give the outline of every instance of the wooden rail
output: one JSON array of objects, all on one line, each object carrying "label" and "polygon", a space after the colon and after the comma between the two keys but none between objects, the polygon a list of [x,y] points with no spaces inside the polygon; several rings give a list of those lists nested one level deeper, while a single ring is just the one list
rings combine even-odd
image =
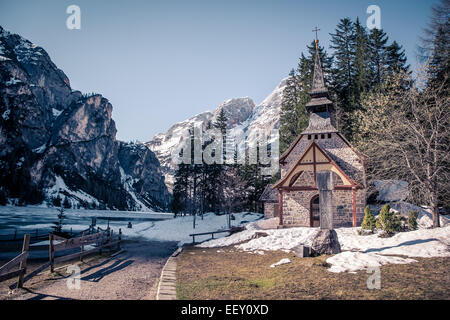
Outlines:
[{"label": "wooden rail", "polygon": [[[20,289],[23,285],[23,278],[26,271],[26,263],[29,252],[30,234],[26,234],[24,237],[22,251],[19,255],[14,258],[1,267],[0,268],[0,282],[19,276],[17,285]],[[18,266],[19,266],[18,270],[10,271]]]},{"label": "wooden rail", "polygon": [[195,236],[207,235],[211,234],[211,239],[214,239],[214,234],[220,233],[224,233],[226,232],[231,233],[232,231],[232,229],[227,229],[225,230],[220,230],[208,232],[200,233],[191,234],[188,236],[192,236],[192,244],[195,244]]},{"label": "wooden rail", "polygon": [[[4,265],[0,267],[0,282],[13,278],[18,276],[18,281],[10,286],[10,289],[14,289],[15,287],[22,288],[24,283],[50,266],[50,272],[54,272],[54,264],[78,258],[81,260],[84,256],[97,251],[101,253],[103,248],[112,247],[116,245],[119,250],[122,237],[122,233],[120,228],[117,236],[115,236],[113,230],[100,231],[94,234],[84,235],[84,231],[81,237],[68,239],[52,234],[49,235],[49,261],[30,273],[26,275],[27,267],[27,260],[29,253],[30,234],[26,234],[24,237],[22,252]],[[80,248],[80,252],[72,253],[55,257],[55,252],[64,252],[62,251],[78,248]],[[94,244],[94,248],[88,250],[84,250],[85,245]],[[18,266],[18,270],[10,271]]]},{"label": "wooden rail", "polygon": [[[117,239],[114,239],[114,232],[101,231],[97,233],[86,235],[83,232],[82,236],[77,238],[65,239],[52,234],[49,237],[49,252],[50,272],[54,272],[54,264],[78,258],[81,260],[85,256],[97,251],[101,254],[103,248],[110,247],[117,245],[118,249],[120,249],[120,245],[122,233],[120,228],[119,230],[119,234]],[[55,258],[55,252],[63,251],[73,249],[75,249],[79,247],[79,252],[63,255]],[[93,249],[85,250],[85,245],[96,245]],[[56,244],[55,241],[59,241]]]}]

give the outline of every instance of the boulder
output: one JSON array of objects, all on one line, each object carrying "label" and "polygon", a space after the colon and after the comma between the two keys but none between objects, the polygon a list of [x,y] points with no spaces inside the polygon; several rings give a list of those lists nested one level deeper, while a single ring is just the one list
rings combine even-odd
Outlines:
[{"label": "boulder", "polygon": [[252,235],[251,239],[255,239],[263,237],[267,237],[269,235],[265,232],[255,232],[253,236]]},{"label": "boulder", "polygon": [[339,243],[337,234],[335,230],[319,230],[319,231],[312,241],[311,250],[313,256],[317,256],[325,254],[327,255],[336,254],[341,252],[341,248]]}]

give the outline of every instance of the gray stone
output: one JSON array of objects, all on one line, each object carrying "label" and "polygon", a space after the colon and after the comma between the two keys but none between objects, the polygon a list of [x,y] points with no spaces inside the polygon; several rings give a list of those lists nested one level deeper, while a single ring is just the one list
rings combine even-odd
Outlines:
[{"label": "gray stone", "polygon": [[265,232],[255,232],[255,233],[251,238],[251,239],[255,239],[263,237],[267,237],[269,235]]},{"label": "gray stone", "polygon": [[317,185],[319,190],[334,190],[333,177],[332,172],[330,171],[325,171],[321,172],[317,172]]},{"label": "gray stone", "polygon": [[333,175],[331,171],[327,171],[323,172],[317,172],[317,183],[320,193],[319,197],[320,205],[320,229],[333,229],[333,219],[335,208],[333,197],[334,184],[333,181]]},{"label": "gray stone", "polygon": [[319,230],[318,234],[314,238],[312,242],[311,249],[313,256],[317,256],[325,254],[327,255],[336,254],[341,252],[341,248],[339,243],[337,234],[335,230]]},{"label": "gray stone", "polygon": [[297,257],[301,257],[301,258],[305,257],[309,257],[309,254],[310,248],[306,246],[302,245],[295,246],[292,250]]}]

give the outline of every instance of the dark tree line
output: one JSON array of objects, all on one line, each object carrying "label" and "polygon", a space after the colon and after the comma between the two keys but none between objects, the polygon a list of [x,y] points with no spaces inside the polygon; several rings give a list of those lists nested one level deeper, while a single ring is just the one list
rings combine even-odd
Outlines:
[{"label": "dark tree line", "polygon": [[[207,212],[213,212],[217,214],[229,214],[240,211],[261,211],[258,200],[265,187],[270,180],[272,176],[262,176],[261,171],[262,164],[249,164],[248,156],[244,164],[238,163],[237,158],[237,150],[235,150],[233,159],[227,159],[227,148],[230,148],[227,138],[228,119],[222,109],[215,122],[207,124],[205,131],[215,128],[222,134],[222,162],[207,163],[203,157],[201,163],[194,162],[194,147],[196,143],[202,145],[202,154],[207,147],[215,141],[215,137],[198,142],[193,128],[189,130],[191,140],[190,163],[183,163],[179,164],[175,174],[173,193],[172,209],[175,214],[189,214],[203,218],[203,214]],[[219,149],[213,152],[220,152]]]}]

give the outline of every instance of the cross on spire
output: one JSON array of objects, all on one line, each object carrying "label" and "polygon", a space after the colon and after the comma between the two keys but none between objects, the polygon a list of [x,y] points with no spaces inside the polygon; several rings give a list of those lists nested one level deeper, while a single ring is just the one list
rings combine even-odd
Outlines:
[{"label": "cross on spire", "polygon": [[320,29],[316,26],[315,29],[311,30],[314,32],[315,32],[316,38],[315,37],[316,49],[318,46],[318,41],[319,43],[318,36],[318,31],[322,30]]}]

